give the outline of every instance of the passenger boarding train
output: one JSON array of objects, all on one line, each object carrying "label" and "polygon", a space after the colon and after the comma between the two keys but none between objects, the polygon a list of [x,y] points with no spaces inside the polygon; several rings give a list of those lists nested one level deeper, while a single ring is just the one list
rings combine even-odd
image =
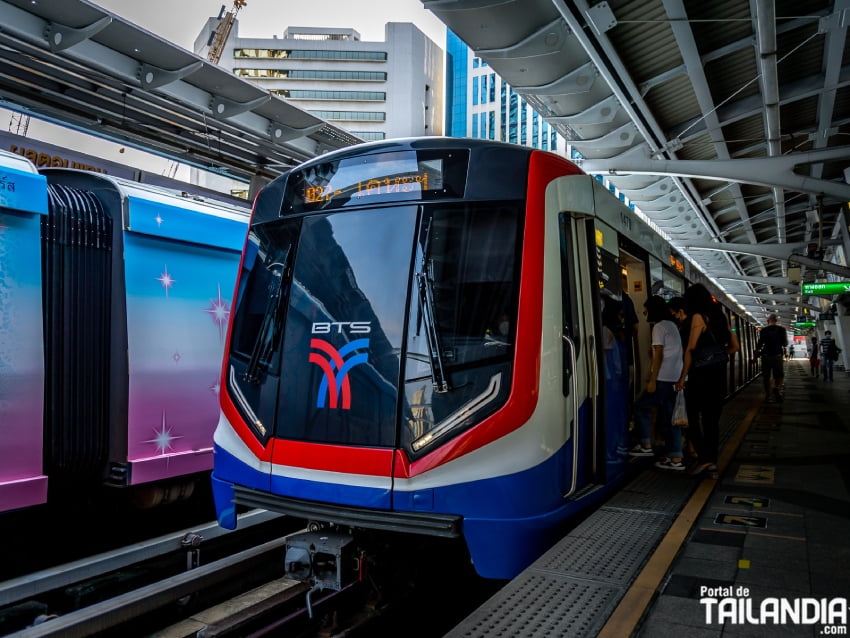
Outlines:
[{"label": "passenger boarding train", "polygon": [[49,489],[70,500],[86,500],[103,485],[132,488],[148,504],[163,500],[167,494],[189,493],[198,479],[207,482],[212,465],[212,435],[219,416],[218,381],[231,296],[248,225],[248,206],[214,201],[94,173],[61,169],[37,170],[19,155],[0,152],[0,459],[0,513],[46,503]]},{"label": "passenger boarding train", "polygon": [[[605,352],[600,317],[606,300],[621,297],[621,269],[642,264],[630,291],[638,308],[648,292],[651,266],[670,271],[660,281],[699,277],[679,255],[683,273],[669,270],[671,247],[594,179],[560,156],[519,146],[478,140],[425,138],[367,143],[308,161],[270,183],[257,196],[242,258],[222,368],[221,415],[215,434],[213,489],[220,524],[234,528],[237,505],[259,506],[346,530],[377,530],[462,538],[480,576],[511,579],[553,543],[569,518],[610,494],[627,474],[629,369],[625,351]],[[730,367],[730,392],[751,375],[738,361]],[[648,351],[648,327],[639,350]]]}]

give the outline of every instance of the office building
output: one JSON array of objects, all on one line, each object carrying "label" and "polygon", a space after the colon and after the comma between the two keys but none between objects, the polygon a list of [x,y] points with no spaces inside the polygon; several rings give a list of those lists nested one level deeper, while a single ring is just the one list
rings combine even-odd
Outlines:
[{"label": "office building", "polygon": [[[383,42],[363,42],[355,29],[288,27],[282,37],[258,38],[240,38],[237,20],[218,63],[241,77],[252,79],[260,86],[281,96],[299,107],[368,141],[400,137],[443,134],[443,51],[411,23],[387,23]],[[209,47],[210,35],[219,21],[211,17],[195,43],[195,51],[204,56]]]}]

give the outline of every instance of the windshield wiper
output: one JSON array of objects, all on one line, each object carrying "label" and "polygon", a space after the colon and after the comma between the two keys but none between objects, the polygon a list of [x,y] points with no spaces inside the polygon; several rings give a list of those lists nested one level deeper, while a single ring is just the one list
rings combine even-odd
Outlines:
[{"label": "windshield wiper", "polygon": [[[275,338],[281,327],[282,317],[282,301],[287,297],[282,293],[288,279],[287,273],[290,250],[288,248],[281,262],[274,262],[265,267],[277,281],[270,282],[268,300],[261,325],[244,376],[246,380],[252,383],[259,383],[261,378],[260,369],[267,370],[270,363],[269,357],[273,350]],[[277,266],[280,270],[271,270]]]},{"label": "windshield wiper", "polygon": [[430,225],[423,250],[422,271],[415,273],[417,280],[421,313],[422,319],[425,326],[426,338],[429,352],[431,373],[434,391],[438,393],[447,393],[450,389],[444,369],[434,307],[432,281],[430,274],[432,263],[427,257],[430,234]]}]

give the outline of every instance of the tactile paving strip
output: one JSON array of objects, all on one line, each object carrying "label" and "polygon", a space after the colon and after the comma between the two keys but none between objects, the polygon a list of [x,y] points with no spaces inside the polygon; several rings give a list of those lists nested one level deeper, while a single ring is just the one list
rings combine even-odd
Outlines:
[{"label": "tactile paving strip", "polygon": [[538,559],[529,569],[549,571],[563,575],[616,584],[626,584],[638,569],[669,527],[673,518],[663,514],[603,507]]},{"label": "tactile paving strip", "polygon": [[446,634],[446,638],[498,637],[513,638],[521,636],[550,636],[554,637],[573,636],[593,636],[607,619],[622,595],[622,588],[585,581],[570,579],[551,574],[527,572],[508,584],[492,599],[480,607],[462,623]]},{"label": "tactile paving strip", "polygon": [[669,471],[653,471],[644,472],[628,484],[608,501],[605,507],[613,507],[671,514],[677,514],[698,484],[691,477]]},{"label": "tactile paving strip", "polygon": [[605,506],[580,525],[447,635],[452,637],[531,636],[592,636],[599,630],[615,607],[631,580],[666,532],[672,520],[672,515],[615,508]]}]

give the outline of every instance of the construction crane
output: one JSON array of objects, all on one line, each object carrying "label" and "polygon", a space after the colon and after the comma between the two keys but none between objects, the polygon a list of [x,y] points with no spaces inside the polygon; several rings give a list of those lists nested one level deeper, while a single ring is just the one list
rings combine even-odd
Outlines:
[{"label": "construction crane", "polygon": [[246,0],[233,0],[233,5],[230,11],[225,12],[225,5],[222,5],[218,18],[219,20],[217,27],[210,35],[208,42],[209,49],[207,55],[207,59],[216,64],[219,62],[225,46],[232,29],[235,22],[236,16],[240,9],[246,5]]},{"label": "construction crane", "polygon": [[30,115],[18,112],[14,112],[11,117],[8,129],[9,131],[22,136],[26,136],[30,120]]}]

